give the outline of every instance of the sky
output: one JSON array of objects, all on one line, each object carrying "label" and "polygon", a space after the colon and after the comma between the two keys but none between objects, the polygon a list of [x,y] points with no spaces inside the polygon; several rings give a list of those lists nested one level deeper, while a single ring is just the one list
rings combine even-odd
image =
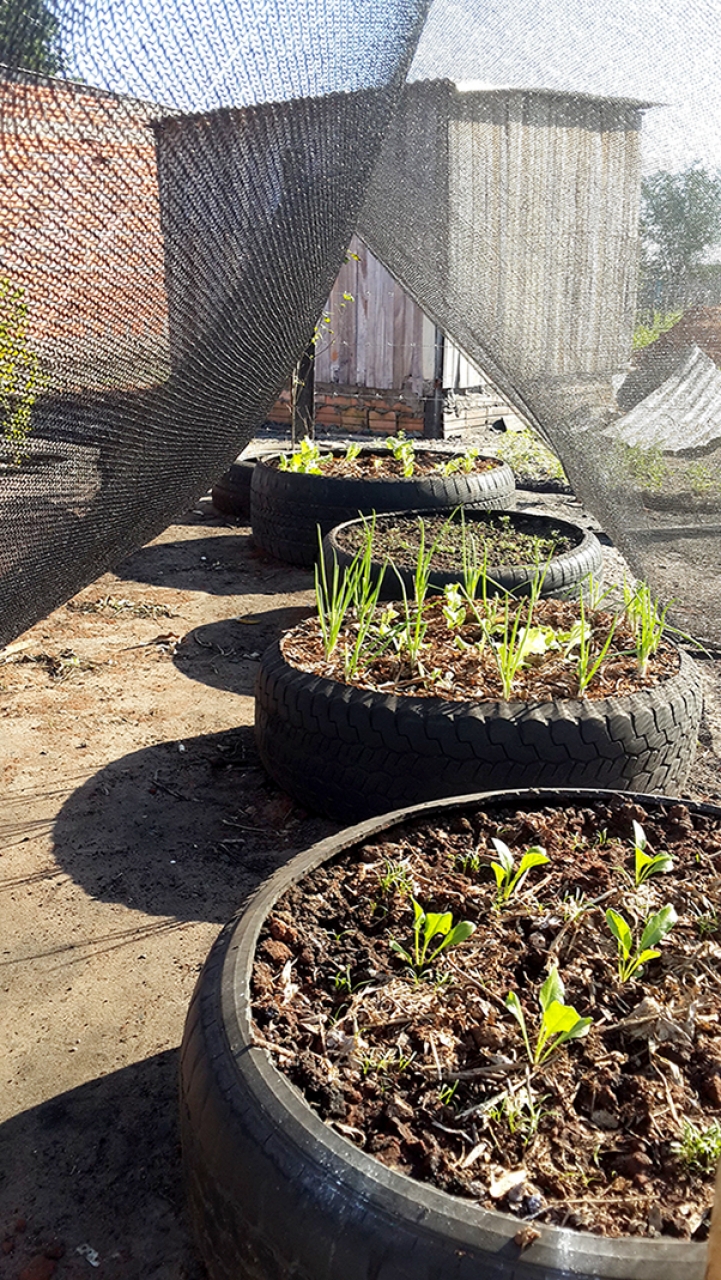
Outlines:
[{"label": "sky", "polygon": [[[665,103],[645,113],[643,136],[644,170],[681,169],[696,161],[713,168],[721,164],[721,0],[434,0],[411,70],[411,78],[440,76],[506,86],[542,87]],[[420,0],[136,0],[60,0],[60,12],[71,71],[89,82],[190,111],[382,84],[392,68],[394,43],[411,29]]]}]

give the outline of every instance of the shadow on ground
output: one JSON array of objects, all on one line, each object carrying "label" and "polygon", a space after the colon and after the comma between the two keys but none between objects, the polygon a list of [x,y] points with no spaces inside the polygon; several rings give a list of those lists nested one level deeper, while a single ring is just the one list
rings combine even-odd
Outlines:
[{"label": "shadow on ground", "polygon": [[[0,1227],[12,1242],[12,1252],[2,1257],[3,1280],[15,1280],[38,1254],[66,1251],[58,1267],[58,1280],[79,1280],[96,1274],[108,1280],[203,1280],[207,1273],[195,1254],[186,1213],[180,1170],[177,1093],[178,1050],[170,1050],[61,1094],[0,1124]],[[99,1269],[94,1268],[87,1250],[95,1250]],[[14,1230],[19,1218],[27,1223],[23,1231]]]},{"label": "shadow on ground", "polygon": [[194,680],[221,690],[252,696],[259,659],[264,649],[289,629],[315,611],[310,606],[296,605],[243,615],[242,619],[234,618],[212,623],[193,629],[184,636],[174,656],[174,663],[183,674]]},{"label": "shadow on ground", "polygon": [[[132,554],[114,569],[118,575],[129,580],[182,590],[203,591],[212,595],[235,595],[247,593],[250,588],[256,594],[276,594],[313,589],[313,576],[309,570],[285,565],[254,548],[249,531],[221,525],[217,534],[148,545]],[[197,523],[190,521],[191,527],[207,527],[207,522],[199,518]],[[262,567],[262,577],[257,571]]]},{"label": "shadow on ground", "polygon": [[299,850],[338,828],[324,819],[312,817],[292,802],[266,775],[258,759],[250,726],[145,748],[110,763],[76,790],[61,809],[54,825],[54,855],[60,867],[91,896],[102,901],[119,902],[150,915],[226,923],[257,883]]}]

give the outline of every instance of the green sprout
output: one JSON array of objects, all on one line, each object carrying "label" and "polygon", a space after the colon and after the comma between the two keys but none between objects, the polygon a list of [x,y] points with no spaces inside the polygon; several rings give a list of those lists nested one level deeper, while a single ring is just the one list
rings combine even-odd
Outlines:
[{"label": "green sprout", "polygon": [[289,455],[281,453],[278,466],[280,471],[308,474],[322,474],[322,467],[333,459],[331,453],[322,455],[316,442],[304,437],[301,441],[299,447]]},{"label": "green sprout", "polygon": [[[476,926],[468,921],[461,921],[454,926],[451,912],[441,913],[426,912],[415,899],[411,897],[414,914],[414,932],[413,949],[412,954],[394,940],[390,940],[390,947],[419,975],[425,967],[430,965],[441,952],[456,946],[468,939],[475,931]],[[433,941],[440,936],[441,942],[428,954]]]},{"label": "green sprout", "polygon": [[684,1120],[682,1140],[671,1145],[671,1149],[689,1172],[704,1174],[713,1173],[721,1158],[721,1122],[715,1121],[705,1128],[701,1128],[688,1120]]},{"label": "green sprout", "polygon": [[345,456],[345,460],[349,462],[355,461],[361,453],[361,444],[354,442],[349,442],[346,447]]},{"label": "green sprout", "polygon": [[497,886],[497,900],[499,904],[505,904],[520,885],[530,869],[548,863],[549,859],[542,846],[532,846],[522,857],[518,868],[516,868],[511,850],[503,841],[492,836],[492,842],[496,849],[500,861],[491,863]]},{"label": "green sprout", "polygon": [[619,913],[610,908],[605,913],[608,926],[617,942],[618,954],[618,971],[621,982],[628,981],[640,966],[662,954],[656,949],[659,942],[670,932],[678,918],[677,914],[672,904],[667,904],[646,922],[639,944],[635,944],[629,924]]},{"label": "green sprout", "polygon": [[391,452],[395,460],[401,462],[404,478],[411,478],[414,473],[414,466],[415,450],[413,441],[406,438],[404,433],[401,429],[396,436],[387,437],[385,442],[387,447]]},{"label": "green sprout", "polygon": [[391,859],[384,859],[384,871],[379,881],[379,888],[385,895],[396,889],[400,895],[412,893],[413,886],[408,874],[408,868],[407,863],[401,861],[395,862]]},{"label": "green sprout", "polygon": [[633,823],[635,859],[635,883],[638,888],[645,883],[649,877],[653,875],[672,871],[674,866],[672,859],[665,853],[650,855],[645,852],[647,844],[647,838],[643,829],[635,819]]},{"label": "green sprout", "polygon": [[480,449],[474,447],[470,447],[465,450],[463,454],[458,455],[444,462],[439,463],[437,469],[443,476],[448,477],[460,471],[462,471],[467,474],[473,470],[476,460],[480,454]]},{"label": "green sprout", "polygon": [[542,985],[539,996],[539,1002],[542,1013],[541,1024],[535,1046],[532,1050],[524,1014],[516,992],[509,992],[504,1003],[519,1024],[529,1060],[534,1066],[543,1064],[562,1045],[571,1040],[585,1037],[593,1020],[589,1017],[581,1018],[573,1006],[565,1005],[565,988],[555,965]]}]

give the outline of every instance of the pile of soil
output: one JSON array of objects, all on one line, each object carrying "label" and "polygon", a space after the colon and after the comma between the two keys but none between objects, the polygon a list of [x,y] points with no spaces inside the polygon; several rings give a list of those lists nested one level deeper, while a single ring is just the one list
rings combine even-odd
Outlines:
[{"label": "pile of soil", "polygon": [[[432,564],[434,569],[462,574],[464,546],[475,556],[476,562],[494,566],[544,564],[552,557],[568,552],[580,543],[583,535],[580,530],[575,543],[559,526],[554,530],[552,523],[543,535],[538,532],[538,519],[517,517],[512,521],[506,513],[489,513],[481,519],[476,514],[466,524],[443,515],[405,516],[399,515],[391,520],[381,518],[376,521],[373,537],[373,559],[381,561],[388,558],[400,567],[414,570],[424,545],[426,555],[433,546]],[[352,556],[364,548],[365,542],[364,525],[351,523],[340,528],[336,536],[341,547]]]},{"label": "pile of soil", "polygon": [[[473,810],[405,824],[316,870],[279,899],[261,934],[254,971],[254,1014],[258,1041],[329,1124],[386,1165],[449,1192],[533,1220],[600,1233],[705,1239],[721,1134],[721,1047],[719,1043],[721,928],[716,909],[721,868],[721,814],[702,814],[678,802],[648,809],[621,795],[590,807]],[[565,984],[565,1003],[592,1023],[585,1034],[534,1063],[505,1001],[516,992],[534,1050],[541,1020],[538,992],[553,968]],[[637,942],[645,920],[670,903],[679,917],[650,960],[622,983],[616,946],[604,914],[609,907],[625,916]],[[413,953],[414,900],[425,912],[452,913],[453,926],[464,919],[477,926],[472,936],[425,965],[407,963],[397,948]],[[533,869],[502,905],[492,870],[494,836],[509,845],[517,865],[530,846],[542,846],[549,862]],[[646,832],[648,854],[670,854],[673,869],[634,884],[634,819]],[[709,1129],[710,1155],[694,1136]]]},{"label": "pile of soil", "polygon": [[[484,633],[473,610],[464,608],[464,620],[450,628],[444,614],[444,597],[434,597],[425,603],[422,616],[427,624],[424,647],[417,663],[410,662],[405,651],[388,648],[378,654],[378,642],[371,640],[356,673],[348,679],[344,668],[345,654],[354,648],[358,625],[349,621],[341,631],[336,649],[326,658],[318,617],[311,617],[283,636],[280,649],[288,662],[297,669],[377,692],[446,698],[450,700],[501,699],[504,695],[497,661],[490,643],[483,643]],[[678,673],[680,652],[671,643],[662,641],[643,674],[638,667],[633,633],[628,623],[603,610],[587,610],[586,619],[592,630],[590,666],[602,651],[610,631],[614,630],[605,659],[582,696],[595,699],[647,689]],[[579,697],[576,651],[567,659],[563,645],[530,655],[512,682],[514,699],[542,701]],[[579,619],[579,605],[574,601],[538,600],[533,611],[533,625],[568,635]],[[511,619],[520,613],[519,640],[530,603],[526,599],[505,603],[488,599],[488,617],[502,622],[507,608]],[[379,620],[389,606],[378,606]],[[482,614],[485,606],[477,601],[476,608]],[[396,617],[404,606],[396,605]]]},{"label": "pile of soil", "polygon": [[[389,452],[366,452],[351,461],[343,455],[323,455],[320,460],[323,475],[343,477],[349,479],[393,479],[404,478],[403,463]],[[431,451],[416,451],[413,460],[413,477],[427,476],[438,472],[449,459]],[[477,457],[468,469],[470,473],[482,473],[502,466],[500,459],[488,457]],[[279,458],[266,458],[263,462],[272,467],[279,469]]]}]

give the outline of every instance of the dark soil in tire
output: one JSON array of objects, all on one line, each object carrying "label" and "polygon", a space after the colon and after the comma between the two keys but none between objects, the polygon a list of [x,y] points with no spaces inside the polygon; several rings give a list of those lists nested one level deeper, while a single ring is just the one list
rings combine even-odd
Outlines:
[{"label": "dark soil in tire", "polygon": [[652,688],[626,695],[595,700],[571,699],[545,702],[449,701],[439,697],[408,697],[357,688],[299,670],[285,660],[279,645],[273,645],[263,654],[256,684],[256,741],[262,762],[275,781],[304,806],[340,821],[353,821],[426,800],[469,793],[480,787],[593,786],[674,794],[684,784],[694,756],[702,706],[701,680],[694,662],[682,651],[678,673]]},{"label": "dark soil in tire", "polygon": [[[181,1074],[181,1125],[186,1182],[196,1235],[212,1280],[439,1280],[655,1280],[703,1280],[705,1246],[681,1241],[628,1237],[611,1239],[530,1223],[451,1195],[384,1166],[324,1123],[274,1065],[265,1047],[259,1047],[251,1028],[250,993],[251,972],[261,931],[279,896],[324,862],[364,841],[393,839],[398,825],[435,809],[439,822],[453,824],[478,807],[515,811],[563,802],[569,797],[556,792],[543,795],[476,796],[378,819],[347,830],[298,856],[259,891],[242,916],[224,930],[211,952],[195,992],[185,1030]],[[576,805],[617,804],[621,797],[589,792],[572,796]],[[656,800],[641,796],[632,798],[652,810]]]},{"label": "dark soil in tire", "polygon": [[[592,573],[596,582],[601,582],[603,563],[602,547],[594,534],[568,521],[522,512],[487,512],[465,509],[463,515],[449,511],[435,513],[409,512],[397,517],[378,517],[375,524],[372,581],[377,582],[386,552],[393,562],[387,566],[380,595],[383,600],[397,599],[401,593],[401,584],[412,594],[419,523],[424,520],[426,552],[445,528],[445,534],[434,557],[429,582],[432,589],[441,590],[447,585],[463,581],[462,529],[464,522],[468,538],[475,542],[477,562],[481,564],[487,547],[489,583],[518,594],[527,594],[539,571],[543,574],[542,596],[571,591]],[[335,556],[341,570],[349,565],[356,550],[362,545],[364,521],[350,521],[331,530],[324,539],[326,566],[331,567]],[[498,559],[498,546],[509,552],[504,559]]]},{"label": "dark soil in tire", "polygon": [[[255,541],[260,548],[281,561],[311,567],[319,552],[318,528],[323,537],[335,526],[362,515],[395,511],[452,509],[461,505],[490,510],[512,507],[515,502],[515,483],[512,471],[502,462],[489,470],[445,476],[439,472],[407,478],[353,479],[336,476],[282,472],[262,459],[255,468],[251,488],[251,522]],[[439,460],[456,457],[455,450],[438,454]],[[363,452],[381,452],[371,449]]]}]

